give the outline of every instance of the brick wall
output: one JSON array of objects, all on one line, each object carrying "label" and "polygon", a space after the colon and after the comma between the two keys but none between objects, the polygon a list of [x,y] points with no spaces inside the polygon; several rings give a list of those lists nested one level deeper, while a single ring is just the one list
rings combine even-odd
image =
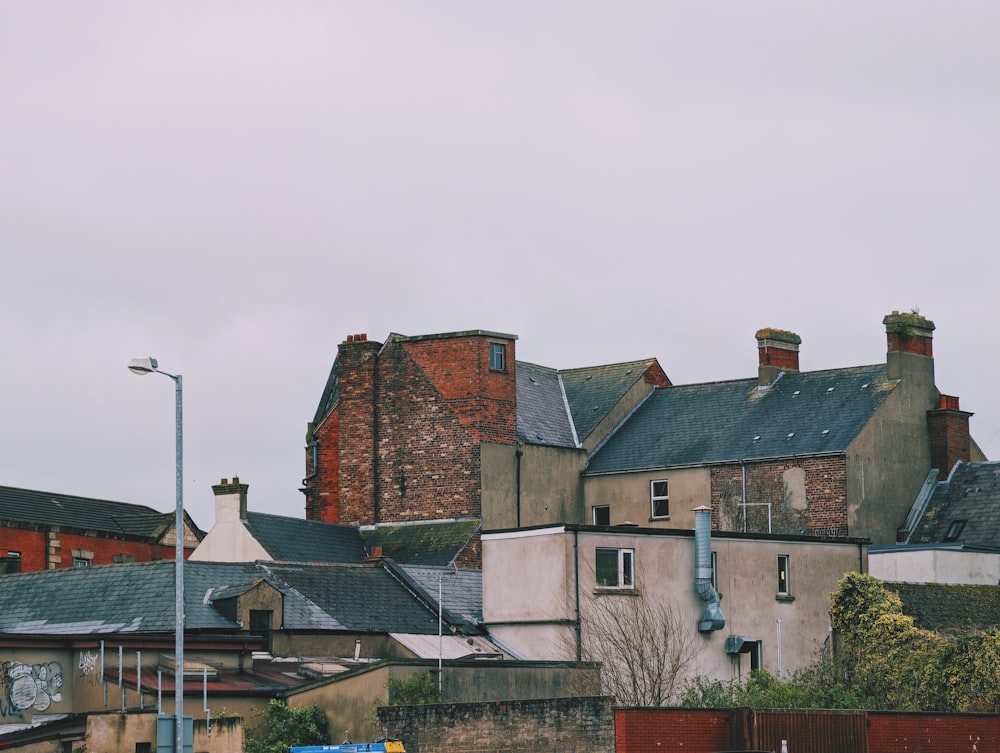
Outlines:
[{"label": "brick wall", "polygon": [[[957,410],[957,398],[948,398],[956,403],[956,409],[941,409],[928,412],[928,425],[931,449],[931,465],[939,470],[939,479],[945,479],[957,461],[969,462],[971,458],[971,446],[969,424],[970,413]],[[948,396],[941,396],[943,404]]]},{"label": "brick wall", "polygon": [[378,727],[403,742],[407,753],[497,753],[611,753],[614,749],[614,716],[609,698],[564,698],[547,700],[500,701],[484,703],[441,704],[418,706],[386,706],[378,709]]},{"label": "brick wall", "polygon": [[[755,463],[748,463],[743,467],[736,465],[715,466],[711,470],[711,487],[713,519],[722,530],[742,530],[742,518],[738,505],[743,489],[743,468],[746,473],[746,502],[751,503],[770,503],[772,532],[777,533],[799,534],[803,531],[810,535],[848,536],[846,459],[843,455],[829,457]],[[787,488],[784,480],[786,471],[800,467],[804,473],[805,509],[796,507],[791,490]],[[766,507],[748,507],[747,513],[750,523],[749,530],[766,533],[767,519]]]},{"label": "brick wall", "polygon": [[480,443],[516,443],[516,389],[513,341],[500,338],[507,351],[505,371],[490,370],[490,343],[499,339],[478,333],[416,338],[393,338],[383,344],[354,338],[341,344],[337,356],[338,402],[332,414],[312,430],[310,440],[317,444],[315,468],[307,459],[306,518],[351,525],[481,516]]},{"label": "brick wall", "polygon": [[[138,562],[157,560],[172,560],[174,556],[174,545],[164,546],[133,539],[121,539],[85,533],[35,529],[0,528],[0,556],[12,551],[20,553],[21,573],[56,568],[72,567],[74,563],[74,550],[82,552],[92,565],[112,564],[116,555],[126,555]],[[186,556],[190,555],[192,549],[186,549]]]}]

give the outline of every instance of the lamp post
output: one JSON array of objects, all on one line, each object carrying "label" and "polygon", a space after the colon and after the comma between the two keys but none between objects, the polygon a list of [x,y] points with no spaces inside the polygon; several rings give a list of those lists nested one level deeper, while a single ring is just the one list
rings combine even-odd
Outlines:
[{"label": "lamp post", "polygon": [[183,434],[182,411],[182,376],[172,374],[159,370],[157,359],[150,357],[132,359],[128,366],[129,370],[138,375],[153,373],[163,374],[173,380],[175,385],[176,485],[175,555],[175,753],[184,753],[183,699],[184,667],[184,534],[183,491]]},{"label": "lamp post", "polygon": [[457,566],[453,561],[454,570],[449,570],[445,569],[438,573],[438,598],[439,638],[438,677],[438,688],[439,698],[442,698],[442,689],[443,649],[443,601],[442,597],[443,585],[443,579],[445,575],[455,575],[458,573]]}]

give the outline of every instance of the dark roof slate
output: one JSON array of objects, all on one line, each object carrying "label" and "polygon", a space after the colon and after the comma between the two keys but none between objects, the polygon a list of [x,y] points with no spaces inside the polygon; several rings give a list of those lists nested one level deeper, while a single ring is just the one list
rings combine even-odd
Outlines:
[{"label": "dark roof slate", "polygon": [[[215,601],[231,599],[265,583],[281,592],[283,601],[283,626],[290,630],[322,630],[359,632],[437,634],[436,590],[420,594],[383,562],[344,564],[225,563],[188,561],[184,566],[186,631],[193,632],[236,632],[240,627],[212,606]],[[171,633],[174,629],[174,562],[156,561],[0,575],[0,634],[75,635],[130,633]],[[476,602],[475,582],[482,575],[460,573],[459,580],[448,586],[449,622],[463,622],[466,615],[476,616],[481,613],[481,584]]]},{"label": "dark roof slate", "polygon": [[[346,630],[358,632],[436,634],[438,630],[437,615],[393,577],[380,562],[360,564],[333,564],[315,565],[267,564],[267,569],[273,576],[302,594],[307,594],[310,601],[324,613],[332,617]],[[285,608],[285,626],[291,629],[311,627],[311,615],[291,613]]]},{"label": "dark roof slate", "polygon": [[579,438],[585,439],[636,383],[644,379],[645,372],[657,363],[656,359],[651,358],[643,360],[560,371],[565,388],[566,396]]},{"label": "dark roof slate", "polygon": [[147,506],[57,493],[0,486],[0,521],[18,522],[67,528],[137,537],[154,538],[172,525],[174,520],[174,513],[161,513]]},{"label": "dark roof slate", "polygon": [[[959,463],[955,466],[946,480],[937,483],[910,540],[910,544],[922,544],[952,542],[995,549],[1000,547],[1000,461]],[[963,521],[955,536],[948,536],[952,525]]]},{"label": "dark roof slate", "polygon": [[568,447],[577,447],[578,443],[570,415],[559,372],[553,369],[519,361],[516,366],[517,392],[517,428],[519,440],[526,443]]},{"label": "dark roof slate", "polygon": [[296,562],[318,562],[359,563],[365,560],[365,551],[358,529],[354,527],[271,514],[249,512],[244,525],[257,542],[267,551],[271,558],[277,561]]},{"label": "dark roof slate", "polygon": [[762,391],[754,379],[657,388],[592,456],[586,470],[590,473],[613,472],[844,452],[896,384],[887,378],[884,364],[819,371],[787,373]]},{"label": "dark roof slate", "polygon": [[968,632],[1000,628],[1000,586],[974,585],[949,585],[933,583],[921,583],[886,582],[886,586],[897,593],[902,601],[904,613],[914,618],[915,626],[925,629],[952,632]]},{"label": "dark roof slate", "polygon": [[437,566],[446,566],[455,560],[482,525],[480,519],[464,519],[431,521],[407,523],[386,523],[360,529],[367,553],[374,556],[377,547],[381,548],[381,555],[402,564]]},{"label": "dark roof slate", "polygon": [[459,570],[449,567],[433,567],[405,565],[399,567],[409,579],[428,596],[430,601],[436,604],[438,589],[440,584],[442,608],[450,613],[454,618],[470,625],[479,625],[482,621],[482,572],[478,570]]}]

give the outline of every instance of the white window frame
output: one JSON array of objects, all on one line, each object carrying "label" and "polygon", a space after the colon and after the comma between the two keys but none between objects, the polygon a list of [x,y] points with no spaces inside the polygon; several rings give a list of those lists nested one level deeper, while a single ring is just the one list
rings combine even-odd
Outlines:
[{"label": "white window frame", "polygon": [[[670,519],[669,506],[669,479],[655,479],[650,481],[649,487],[650,495],[650,519]],[[667,507],[666,514],[656,514],[656,507],[658,502],[665,502]],[[666,494],[656,494],[656,487],[659,483],[665,485]]]},{"label": "white window frame", "polygon": [[[610,505],[605,504],[601,505],[592,505],[592,525],[610,525]],[[598,523],[597,520],[597,514],[598,510],[606,510],[608,514],[608,524]]]},{"label": "white window frame", "polygon": [[597,547],[595,551],[595,577],[597,577],[596,569],[597,552],[613,552],[617,553],[616,576],[616,584],[596,582],[599,589],[635,589],[635,550],[631,548]]}]

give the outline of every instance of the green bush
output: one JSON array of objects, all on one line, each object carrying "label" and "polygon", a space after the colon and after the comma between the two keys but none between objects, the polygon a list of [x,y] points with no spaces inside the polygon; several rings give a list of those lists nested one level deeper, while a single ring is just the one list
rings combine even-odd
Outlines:
[{"label": "green bush", "polygon": [[330,744],[328,722],[322,710],[315,706],[299,708],[291,708],[276,700],[271,699],[263,712],[252,708],[251,711],[258,723],[247,730],[245,744],[245,753],[287,753],[290,746],[323,745]]}]

